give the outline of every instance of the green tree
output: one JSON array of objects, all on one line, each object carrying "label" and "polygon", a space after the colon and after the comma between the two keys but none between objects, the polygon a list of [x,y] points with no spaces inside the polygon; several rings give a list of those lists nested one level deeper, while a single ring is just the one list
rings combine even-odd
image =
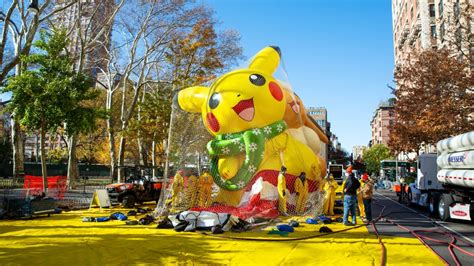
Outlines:
[{"label": "green tree", "polygon": [[[169,49],[165,54],[166,59],[170,67],[170,71],[169,75],[175,91],[194,85],[198,85],[211,81],[234,65],[238,60],[242,58],[242,49],[239,45],[240,37],[238,33],[234,31],[227,31],[220,33],[215,31],[215,22],[211,15],[197,21],[190,30],[186,32],[181,32],[182,36],[173,40],[170,44]],[[188,113],[177,110],[172,113],[171,123],[172,131],[170,134],[171,143],[169,143],[170,151],[170,156],[178,160],[174,162],[177,165],[181,165],[186,161],[195,160],[189,158],[190,154],[194,158],[196,153],[206,153],[206,144],[212,137],[205,128],[201,120],[201,114]]]},{"label": "green tree", "polygon": [[366,171],[370,174],[374,174],[372,173],[378,174],[380,171],[380,163],[382,160],[389,159],[393,159],[393,157],[390,152],[390,149],[386,146],[382,144],[376,144],[371,147],[363,152],[363,160],[366,166]]},{"label": "green tree", "polygon": [[89,130],[94,127],[95,119],[101,114],[98,110],[84,105],[85,101],[93,99],[97,96],[97,92],[91,89],[91,83],[88,77],[81,73],[75,73],[72,66],[73,64],[67,52],[68,39],[64,30],[53,30],[51,34],[44,31],[40,32],[40,38],[34,45],[42,52],[23,57],[22,60],[28,68],[23,70],[21,75],[10,78],[3,92],[12,92],[11,102],[6,109],[15,114],[15,119],[28,130],[40,132],[41,159],[43,183],[43,189],[47,193],[47,179],[45,138],[46,132],[53,132],[66,124],[65,130],[68,135]]}]

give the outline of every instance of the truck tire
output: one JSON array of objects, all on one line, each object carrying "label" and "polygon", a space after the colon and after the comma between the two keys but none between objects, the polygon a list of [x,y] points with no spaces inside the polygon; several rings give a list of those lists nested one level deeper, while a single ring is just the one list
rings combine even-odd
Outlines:
[{"label": "truck tire", "polygon": [[430,215],[435,218],[439,217],[439,207],[440,195],[437,193],[429,193],[428,206]]},{"label": "truck tire", "polygon": [[136,200],[134,196],[132,195],[127,195],[122,199],[122,203],[125,208],[134,208]]},{"label": "truck tire", "polygon": [[443,221],[447,221],[450,219],[449,208],[450,204],[454,203],[453,202],[453,199],[451,195],[449,194],[442,194],[439,201],[438,208],[439,218]]}]

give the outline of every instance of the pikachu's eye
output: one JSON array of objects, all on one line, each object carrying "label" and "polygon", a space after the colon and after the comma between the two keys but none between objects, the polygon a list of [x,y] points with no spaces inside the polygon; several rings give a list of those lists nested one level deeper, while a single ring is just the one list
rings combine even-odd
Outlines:
[{"label": "pikachu's eye", "polygon": [[263,86],[266,82],[265,78],[261,75],[257,74],[253,74],[249,76],[249,79],[252,84],[259,86]]},{"label": "pikachu's eye", "polygon": [[210,98],[209,102],[209,106],[211,109],[215,109],[219,104],[221,100],[221,94],[219,93],[214,93]]}]

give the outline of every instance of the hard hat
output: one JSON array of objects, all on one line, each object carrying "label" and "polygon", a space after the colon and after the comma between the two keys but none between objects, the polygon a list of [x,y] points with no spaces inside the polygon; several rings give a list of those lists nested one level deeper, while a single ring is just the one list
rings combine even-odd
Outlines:
[{"label": "hard hat", "polygon": [[352,166],[349,166],[346,170],[346,171],[348,174],[352,174]]}]

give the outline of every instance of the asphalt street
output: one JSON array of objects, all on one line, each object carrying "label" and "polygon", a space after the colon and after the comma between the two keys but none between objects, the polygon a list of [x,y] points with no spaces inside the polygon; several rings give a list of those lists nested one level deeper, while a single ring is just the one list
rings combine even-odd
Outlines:
[{"label": "asphalt street", "polygon": [[[374,193],[373,210],[373,218],[378,217],[383,210],[382,217],[376,224],[377,229],[383,240],[383,235],[390,236],[394,236],[411,238],[415,237],[412,233],[420,235],[432,249],[450,265],[456,265],[456,261],[450,253],[447,242],[453,241],[459,247],[469,252],[474,253],[474,222],[458,221],[445,222],[429,217],[428,210],[420,207],[408,207],[397,202],[396,193],[388,190],[378,190]],[[474,257],[465,254],[454,247],[453,252],[458,259],[461,265],[474,265]],[[371,225],[368,228],[370,232],[374,233]],[[388,259],[387,263],[390,263],[390,255],[388,250]],[[439,243],[433,240],[444,242],[445,243]],[[426,237],[433,239],[429,241]],[[411,232],[405,230],[410,230]]]}]

